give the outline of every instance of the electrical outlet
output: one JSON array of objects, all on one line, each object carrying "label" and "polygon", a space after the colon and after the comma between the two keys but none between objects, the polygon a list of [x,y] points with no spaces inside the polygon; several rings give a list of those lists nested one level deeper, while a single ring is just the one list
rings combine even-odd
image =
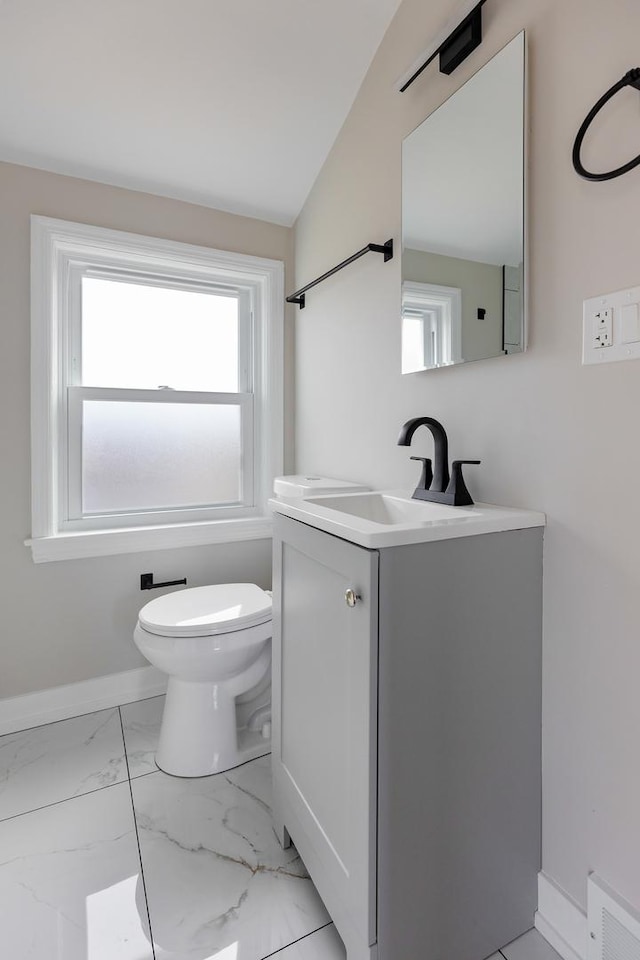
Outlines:
[{"label": "electrical outlet", "polygon": [[585,300],[583,306],[583,328],[582,363],[588,365],[635,359],[640,359],[640,286],[601,295]]},{"label": "electrical outlet", "polygon": [[598,349],[612,346],[613,340],[613,308],[602,308],[596,311],[593,316],[593,348]]},{"label": "electrical outlet", "polygon": [[626,290],[618,290],[614,293],[605,293],[584,301],[582,308],[582,363],[587,364],[611,363],[615,360],[640,360],[640,287],[630,287]]}]

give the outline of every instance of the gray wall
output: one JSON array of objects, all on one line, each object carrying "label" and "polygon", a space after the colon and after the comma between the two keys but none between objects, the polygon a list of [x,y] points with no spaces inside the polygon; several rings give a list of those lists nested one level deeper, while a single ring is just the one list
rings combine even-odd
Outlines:
[{"label": "gray wall", "polygon": [[[493,0],[484,7],[485,39],[478,51],[450,78],[439,74],[434,63],[405,95],[397,94],[394,83],[449,18],[450,0],[404,0],[380,47],[349,116],[296,225],[296,279],[302,284],[369,242],[400,238],[400,167],[402,138],[522,28],[528,29],[530,94],[530,340],[528,353],[402,377],[400,373],[400,263],[371,254],[311,292],[297,320],[296,457],[299,470],[345,477],[382,487],[415,485],[418,468],[395,443],[401,423],[409,417],[427,413],[443,420],[450,434],[453,457],[482,459],[482,466],[468,469],[470,491],[479,499],[547,511],[544,625],[543,869],[580,904],[585,906],[587,870],[594,869],[640,907],[640,765],[638,759],[640,648],[640,498],[634,494],[640,470],[640,363],[581,367],[582,299],[640,283],[640,171],[606,184],[588,184],[574,175],[569,157],[574,136],[587,110],[606,89],[637,61],[640,9],[636,0]],[[597,124],[585,155],[597,167],[620,163],[638,153],[638,92],[628,89]],[[430,447],[426,436],[416,436],[412,453],[422,454]]]},{"label": "gray wall", "polygon": [[[139,592],[139,573],[153,570],[159,579],[187,576],[190,585],[237,580],[255,581],[265,588],[270,584],[270,540],[79,560],[34,564],[23,540],[30,535],[30,463],[29,296],[30,251],[29,215],[33,213],[284,260],[288,286],[291,282],[292,230],[176,201],[7,164],[0,164],[0,322],[1,326],[0,429],[3,451],[0,479],[0,698],[7,697],[136,667],[145,663],[131,641],[137,610],[150,596]],[[291,458],[292,410],[292,381],[285,384],[287,413],[286,437],[287,459]],[[292,325],[287,328],[288,369],[292,371]]]},{"label": "gray wall", "polygon": [[[502,353],[503,273],[502,266],[445,256],[413,249],[404,249],[402,256],[402,280],[458,287],[462,290],[462,356],[467,360],[494,357]],[[482,319],[477,318],[478,307],[486,309],[486,316]]]}]

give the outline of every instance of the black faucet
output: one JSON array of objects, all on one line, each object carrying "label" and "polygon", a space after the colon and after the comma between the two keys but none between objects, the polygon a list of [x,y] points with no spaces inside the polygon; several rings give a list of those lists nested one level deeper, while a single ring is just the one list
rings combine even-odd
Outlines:
[{"label": "black faucet", "polygon": [[411,498],[436,502],[456,506],[468,506],[474,503],[465,484],[462,472],[462,464],[479,464],[481,461],[453,461],[451,479],[449,475],[448,456],[448,442],[445,430],[441,423],[431,417],[419,417],[407,421],[403,426],[398,439],[398,445],[410,446],[414,434],[417,428],[424,425],[431,431],[434,441],[434,462],[432,471],[431,459],[419,457],[410,458],[423,463],[422,474],[418,485]]}]

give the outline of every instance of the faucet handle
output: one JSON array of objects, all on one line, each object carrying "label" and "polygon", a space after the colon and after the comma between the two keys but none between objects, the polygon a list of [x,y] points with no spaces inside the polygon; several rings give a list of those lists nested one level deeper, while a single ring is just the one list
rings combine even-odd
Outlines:
[{"label": "faucet handle", "polygon": [[432,461],[428,458],[416,456],[411,456],[411,460],[419,461],[423,464],[422,473],[416,489],[419,490],[428,490],[433,480]]},{"label": "faucet handle", "polygon": [[466,506],[473,505],[474,502],[470,495],[465,483],[462,472],[462,467],[464,464],[475,465],[479,465],[482,461],[474,460],[454,460],[452,464],[451,479],[447,488],[446,493],[452,496],[452,503],[456,506]]}]

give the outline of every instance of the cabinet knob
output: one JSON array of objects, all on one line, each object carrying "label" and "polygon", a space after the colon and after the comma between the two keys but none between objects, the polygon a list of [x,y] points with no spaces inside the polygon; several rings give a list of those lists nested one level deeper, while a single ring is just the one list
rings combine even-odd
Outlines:
[{"label": "cabinet knob", "polygon": [[356,603],[363,598],[355,592],[352,588],[348,588],[345,593],[345,600],[346,604],[350,607],[355,607]]}]

